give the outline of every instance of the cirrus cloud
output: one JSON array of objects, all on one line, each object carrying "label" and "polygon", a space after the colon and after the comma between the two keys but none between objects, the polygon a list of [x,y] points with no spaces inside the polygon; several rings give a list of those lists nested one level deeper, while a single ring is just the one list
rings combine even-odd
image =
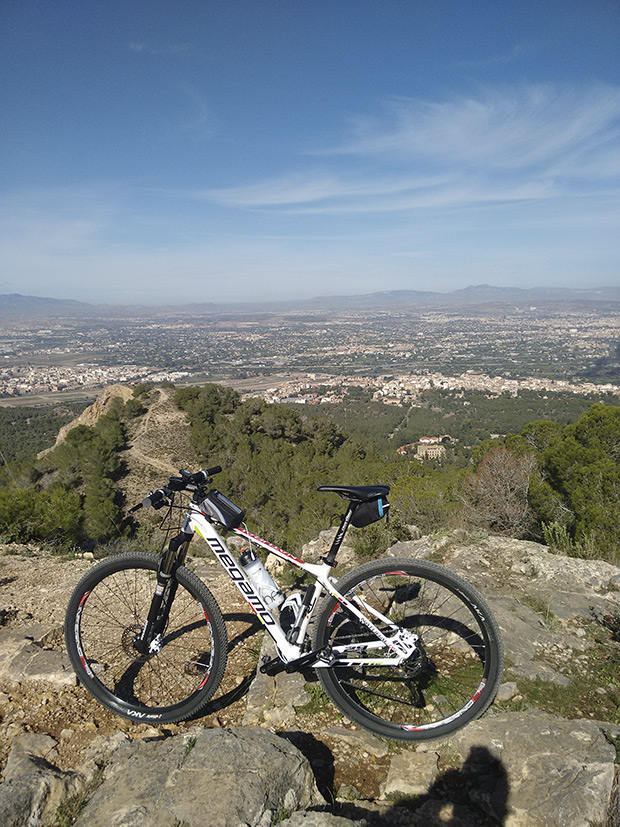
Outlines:
[{"label": "cirrus cloud", "polygon": [[423,158],[447,165],[463,165],[481,168],[521,168],[556,163],[559,157],[610,150],[620,135],[620,88],[597,84],[592,87],[575,88],[540,85],[487,90],[477,97],[462,97],[442,102],[431,102],[414,99],[394,99],[387,105],[385,119],[361,118],[352,121],[350,139],[330,150],[328,154],[395,156],[402,158]]},{"label": "cirrus cloud", "polygon": [[[620,172],[620,88],[601,85],[579,88],[540,85],[483,91],[478,97],[462,96],[442,103],[400,98],[389,102],[382,118],[359,117],[350,122],[347,138],[329,148],[306,154],[300,162],[304,169],[235,187],[206,190],[194,194],[228,207],[315,212],[386,212],[440,206],[493,203],[578,196],[590,186],[608,190]],[[317,156],[322,157],[322,168],[317,170]]]}]

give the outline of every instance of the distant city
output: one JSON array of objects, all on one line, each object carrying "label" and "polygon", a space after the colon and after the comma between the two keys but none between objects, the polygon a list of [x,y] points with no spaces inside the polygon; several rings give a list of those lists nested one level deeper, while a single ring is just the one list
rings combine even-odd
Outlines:
[{"label": "distant city", "polygon": [[301,404],[339,400],[349,387],[357,385],[384,402],[407,403],[429,388],[515,394],[522,390],[591,394],[620,392],[620,302],[546,301],[539,305],[496,300],[428,307],[413,303],[385,309],[367,307],[327,309],[245,310],[218,313],[212,308],[198,313],[141,309],[135,316],[108,308],[101,317],[91,311],[82,315],[57,309],[46,318],[39,305],[30,317],[25,302],[17,314],[3,313],[0,328],[0,397],[11,398],[78,391],[91,392],[112,383],[169,382],[184,384],[211,381],[235,385],[246,394],[261,394],[270,401],[295,401]]}]

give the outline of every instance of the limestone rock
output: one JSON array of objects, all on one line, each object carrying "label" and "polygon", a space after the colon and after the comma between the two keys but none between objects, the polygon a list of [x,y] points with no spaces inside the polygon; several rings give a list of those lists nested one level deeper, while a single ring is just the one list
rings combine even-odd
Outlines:
[{"label": "limestone rock", "polygon": [[9,781],[30,774],[37,763],[36,759],[42,759],[47,763],[52,762],[57,756],[56,747],[57,743],[55,739],[48,735],[31,733],[24,733],[13,740],[11,750],[4,771],[4,781]]},{"label": "limestone rock", "polygon": [[387,778],[382,790],[382,797],[386,797],[397,793],[407,795],[424,795],[431,787],[438,774],[438,754],[431,752],[404,751],[394,756],[391,762]]},{"label": "limestone rock", "polygon": [[502,684],[499,688],[497,694],[497,700],[501,702],[505,702],[513,699],[519,694],[518,689],[516,682],[511,681]]},{"label": "limestone rock", "polygon": [[385,757],[388,753],[388,742],[379,738],[364,730],[341,727],[331,727],[324,730],[321,734],[328,737],[337,739],[346,743],[355,749],[358,755],[362,754],[365,752],[376,757]]},{"label": "limestone rock", "polygon": [[184,735],[177,735],[162,741],[138,741],[118,747],[106,768],[104,781],[91,797],[76,823],[85,827],[113,827],[131,824],[147,824],[155,827],[177,823],[215,827],[270,824],[274,814],[306,808],[322,802],[309,764],[302,754],[291,744],[260,728],[242,728],[209,730],[196,727]]},{"label": "limestone rock", "polygon": [[397,543],[387,551],[390,556],[427,557],[431,554],[440,552],[447,567],[461,575],[484,594],[495,614],[503,634],[506,653],[511,663],[510,677],[536,678],[565,686],[568,681],[562,670],[571,657],[587,652],[591,645],[582,629],[595,617],[620,616],[620,593],[615,582],[620,575],[618,567],[601,560],[584,560],[553,553],[537,543],[498,536],[488,536],[468,542],[466,537],[456,534],[438,539],[424,537],[420,540]]},{"label": "limestone rock", "polygon": [[[337,531],[337,526],[321,531],[316,539],[311,541],[303,546],[301,556],[306,562],[316,563],[329,551]],[[356,564],[358,561],[353,548],[353,537],[348,533],[338,553],[338,572],[340,577],[341,572]]]},{"label": "limestone rock", "polygon": [[[294,726],[296,718],[295,707],[303,706],[310,698],[305,690],[305,678],[298,672],[290,673],[282,672],[274,677],[264,674],[258,669],[247,694],[246,710],[243,720],[243,726],[263,725],[281,730]],[[271,658],[276,654],[275,645],[269,636],[265,634],[262,645],[259,660],[259,665],[264,657]]]},{"label": "limestone rock", "polygon": [[62,773],[49,762],[56,757],[56,741],[49,736],[30,733],[25,733],[14,738],[4,774],[4,781],[0,786],[0,823],[5,827],[23,827],[27,825],[47,824],[51,822],[61,804],[68,798],[77,794],[82,788],[81,779],[74,773]]},{"label": "limestone rock", "polygon": [[54,688],[59,688],[77,685],[76,677],[66,654],[58,650],[44,648],[44,638],[53,631],[53,627],[45,624],[39,624],[35,626],[11,628],[0,627],[0,679],[6,679],[16,683],[24,681],[41,681]]},{"label": "limestone rock", "polygon": [[585,720],[569,721],[540,711],[532,710],[526,713],[515,713],[489,716],[470,725],[451,739],[451,745],[465,760],[476,766],[476,754],[486,753],[489,767],[494,768],[486,790],[481,790],[479,779],[475,796],[483,798],[487,809],[497,818],[505,817],[506,827],[559,827],[563,825],[586,827],[593,823],[604,823],[614,783],[615,748],[606,738],[605,731],[615,730],[615,737],[620,736],[620,728]]},{"label": "limestone rock", "polygon": [[343,817],[326,812],[320,811],[298,811],[289,818],[280,823],[285,827],[365,827],[368,823],[366,819],[360,820]]}]

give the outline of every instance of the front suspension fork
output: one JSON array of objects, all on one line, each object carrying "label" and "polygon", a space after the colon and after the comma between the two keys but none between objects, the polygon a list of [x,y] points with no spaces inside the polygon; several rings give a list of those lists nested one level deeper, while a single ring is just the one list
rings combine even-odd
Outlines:
[{"label": "front suspension fork", "polygon": [[179,565],[183,564],[186,556],[189,543],[193,535],[182,531],[178,535],[171,539],[167,550],[162,556],[159,563],[157,574],[157,582],[147,618],[141,633],[134,641],[134,648],[142,655],[150,654],[152,645],[160,635],[162,635],[168,621],[170,609],[175,596],[178,584],[174,574]]}]

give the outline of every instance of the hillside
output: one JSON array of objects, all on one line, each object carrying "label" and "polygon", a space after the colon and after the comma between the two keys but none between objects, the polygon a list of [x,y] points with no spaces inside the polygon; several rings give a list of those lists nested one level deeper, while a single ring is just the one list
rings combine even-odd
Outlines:
[{"label": "hillside", "polygon": [[[418,746],[391,745],[352,726],[317,691],[312,675],[255,676],[261,632],[223,573],[207,558],[195,558],[191,564],[225,608],[231,651],[225,681],[203,717],[190,722],[157,728],[121,720],[97,705],[75,681],[63,651],[61,628],[68,593],[92,560],[63,560],[26,547],[3,547],[0,562],[0,736],[3,779],[0,790],[2,824],[70,824],[81,811],[78,824],[204,824],[204,811],[212,813],[209,824],[372,825],[468,825],[603,825],[613,806],[614,779],[618,769],[620,694],[620,569],[605,563],[564,558],[534,543],[456,533],[439,539],[427,537],[394,546],[388,554],[429,557],[464,575],[484,592],[498,618],[506,643],[506,673],[496,703],[484,717],[449,739]],[[227,785],[218,782],[220,766],[212,762],[213,750],[226,758]],[[303,551],[316,555],[320,544],[313,543]],[[257,789],[248,781],[254,772],[261,781]],[[239,783],[244,795],[227,793]],[[193,763],[182,769],[190,749]],[[154,799],[147,790],[162,790]]]},{"label": "hillside", "polygon": [[[243,399],[233,389],[211,384],[179,388],[166,385],[110,386],[76,419],[61,429],[54,448],[0,469],[0,535],[5,541],[47,543],[61,549],[102,547],[98,553],[106,555],[105,544],[127,537],[155,523],[147,514],[129,515],[129,508],[183,467],[194,469],[219,463],[223,469],[215,484],[248,513],[254,530],[293,551],[335,521],[334,502],[317,491],[318,486],[337,483],[390,484],[393,519],[356,535],[356,550],[366,553],[408,536],[408,524],[426,533],[458,527],[489,529],[522,539],[541,540],[574,556],[619,562],[620,544],[619,458],[620,406],[598,402],[584,409],[585,401],[566,409],[556,400],[546,418],[526,400],[525,418],[519,418],[519,405],[503,398],[493,411],[516,423],[504,438],[490,439],[468,449],[455,441],[440,460],[419,462],[395,450],[422,411],[427,433],[445,432],[446,405],[439,400],[414,413],[359,400],[329,409],[269,404],[258,398]],[[472,423],[486,420],[492,412],[483,400],[472,400],[466,409]],[[20,518],[24,510],[32,514],[31,521]]]},{"label": "hillside", "polygon": [[[129,504],[141,501],[149,491],[162,485],[167,477],[178,472],[179,468],[185,467],[195,469],[199,467],[198,459],[189,442],[189,430],[186,415],[173,403],[174,391],[163,387],[152,388],[149,394],[148,408],[143,416],[137,417],[128,428],[126,448],[122,452],[123,461],[126,467],[120,485],[126,500]],[[64,442],[68,433],[79,425],[92,426],[105,414],[117,398],[125,402],[133,398],[133,389],[125,385],[113,385],[106,388],[91,405],[79,416],[60,430],[54,448]]]},{"label": "hillside", "polygon": [[[230,824],[380,827],[385,824],[466,827],[552,825],[616,827],[617,783],[620,762],[620,568],[607,562],[566,557],[536,543],[491,535],[481,529],[449,530],[390,545],[388,556],[429,558],[464,576],[485,594],[500,624],[506,647],[506,669],[496,702],[484,717],[449,739],[413,746],[385,742],[353,726],[326,700],[312,672],[269,677],[256,672],[259,655],[272,654],[254,616],[198,538],[194,542],[190,567],[206,582],[223,609],[230,644],[227,670],[220,688],[200,718],[159,728],[124,721],[101,707],[76,682],[65,655],[62,631],[65,608],[74,584],[93,563],[93,552],[58,556],[31,545],[0,544],[0,819],[3,824],[99,825],[120,824],[202,825],[207,811],[210,825]],[[58,447],[83,428],[119,427],[112,414],[125,401],[135,415],[123,420],[117,480],[128,508],[182,467],[198,468],[197,434],[175,402],[172,387],[133,389],[112,387],[59,434]],[[304,464],[310,455],[294,443],[277,455],[271,435],[287,432],[300,440],[299,422],[287,413],[253,402],[250,407],[225,407],[234,400],[213,388],[203,395],[188,391],[190,418],[201,408],[201,443],[218,449],[230,423],[256,440],[240,446],[269,454],[274,475],[283,456]],[[312,561],[324,554],[335,529],[316,533],[325,520],[314,520],[315,539],[305,545],[300,556]],[[338,578],[362,560],[351,544],[341,549]],[[335,447],[339,431],[328,429],[323,434]],[[354,459],[376,470],[371,456]],[[386,540],[366,528],[359,535]]]}]

